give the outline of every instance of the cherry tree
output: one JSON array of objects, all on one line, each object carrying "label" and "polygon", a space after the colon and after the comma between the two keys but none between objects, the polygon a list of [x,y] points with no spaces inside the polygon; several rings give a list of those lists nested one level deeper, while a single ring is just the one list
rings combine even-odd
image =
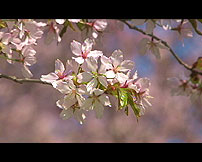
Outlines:
[{"label": "cherry tree", "polygon": [[[87,118],[87,112],[94,111],[96,118],[102,118],[104,111],[112,108],[118,111],[122,111],[128,116],[130,108],[138,120],[145,113],[147,108],[152,106],[152,101],[155,100],[150,93],[150,87],[153,85],[148,77],[139,77],[135,62],[131,60],[125,60],[124,55],[121,49],[115,49],[109,57],[101,50],[95,48],[97,42],[102,38],[102,33],[113,32],[114,28],[108,29],[111,21],[107,19],[51,19],[45,20],[23,19],[0,19],[0,58],[5,60],[9,64],[19,64],[24,78],[4,74],[0,74],[0,78],[10,80],[21,84],[26,83],[30,83],[44,84],[44,86],[49,86],[64,95],[55,104],[61,111],[60,118],[67,119],[74,117],[81,125]],[[198,25],[202,23],[202,19],[171,19],[167,20],[163,19],[116,19],[116,30],[120,30],[125,26],[140,33],[145,36],[137,45],[140,56],[141,55],[151,54],[161,62],[161,50],[165,50],[176,59],[180,66],[184,67],[190,74],[189,76],[180,78],[177,75],[167,79],[171,86],[171,95],[176,96],[180,95],[189,97],[193,103],[198,100],[202,101],[202,58],[200,57],[191,65],[186,64],[171,47],[166,40],[161,39],[155,30],[158,26],[165,32],[171,31],[177,34],[182,46],[185,46],[184,39],[192,38],[194,33],[202,36],[202,32],[198,29]],[[29,68],[33,65],[40,59],[40,55],[36,57],[37,51],[33,48],[38,45],[38,40],[44,37],[47,46],[54,40],[58,45],[62,40],[65,33],[69,29],[73,32],[81,31],[84,40],[81,42],[77,40],[72,40],[70,44],[66,45],[70,47],[72,57],[63,63],[60,59],[56,59],[54,63],[49,66],[54,66],[56,70],[41,74],[40,78],[32,79],[36,77]],[[113,107],[111,98],[115,99],[118,107]]]}]

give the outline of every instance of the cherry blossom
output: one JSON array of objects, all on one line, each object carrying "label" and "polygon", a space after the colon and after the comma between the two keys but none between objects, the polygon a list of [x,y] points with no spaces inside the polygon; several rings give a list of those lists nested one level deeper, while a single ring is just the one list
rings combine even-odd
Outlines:
[{"label": "cherry blossom", "polygon": [[140,25],[144,25],[142,24],[146,23],[146,28],[145,32],[149,34],[152,34],[155,27],[156,27],[155,22],[157,20],[153,19],[132,19],[132,24],[136,26]]},{"label": "cherry blossom", "polygon": [[81,107],[81,109],[88,110],[94,110],[96,114],[96,118],[102,118],[104,111],[104,106],[108,106],[111,107],[111,102],[110,104],[109,98],[105,93],[104,95],[104,91],[99,89],[95,89],[97,88],[93,89],[92,89],[90,93],[88,94],[89,96],[83,103]]},{"label": "cherry blossom", "polygon": [[122,82],[123,78],[127,79],[129,77],[123,72],[127,72],[132,69],[133,69],[134,65],[134,62],[129,60],[123,60],[123,54],[121,50],[115,50],[109,58],[105,56],[102,56],[101,59],[102,65],[100,69],[100,72],[105,72],[107,79],[114,79],[114,78],[121,82]]},{"label": "cherry blossom", "polygon": [[64,110],[61,113],[62,118],[64,119],[68,119],[72,117],[73,116],[82,124],[85,117],[84,111],[80,109],[80,107],[83,103],[85,99],[82,95],[86,92],[81,88],[77,88],[74,84],[73,81],[69,81],[68,83],[64,82],[60,82],[57,84],[55,88],[61,92],[61,93],[65,94],[64,98],[61,99],[57,101],[56,105]]},{"label": "cherry blossom", "polygon": [[71,43],[71,47],[70,45],[73,54],[79,57],[72,57],[72,59],[73,59],[80,64],[83,64],[86,58],[91,57],[93,57],[97,59],[98,57],[103,55],[103,52],[102,51],[94,50],[92,51],[93,42],[92,39],[87,38],[82,45],[81,43],[80,43],[74,40]]},{"label": "cherry blossom", "polygon": [[94,59],[96,58],[90,57],[91,58],[87,58],[85,64],[86,62],[86,67],[82,68],[85,70],[88,70],[79,74],[78,74],[77,78],[78,76],[78,82],[80,83],[84,82],[88,82],[88,84],[86,86],[87,90],[89,91],[97,87],[98,83],[101,83],[106,89],[107,87],[107,80],[105,76],[102,75],[104,74],[98,73],[98,65],[97,60]]},{"label": "cherry blossom", "polygon": [[147,53],[148,51],[152,53],[157,59],[160,59],[161,57],[160,53],[160,49],[168,49],[168,48],[164,46],[159,42],[158,41],[154,42],[154,41],[147,38],[144,38],[139,42],[138,47],[138,52],[143,55]]},{"label": "cherry blossom", "polygon": [[52,72],[46,75],[42,75],[41,78],[41,80],[52,84],[54,88],[55,86],[56,88],[58,81],[62,81],[69,80],[73,78],[70,74],[72,73],[73,69],[71,68],[72,66],[71,62],[70,64],[70,61],[67,61],[66,67],[66,71],[64,65],[58,58],[55,62],[55,72]]}]

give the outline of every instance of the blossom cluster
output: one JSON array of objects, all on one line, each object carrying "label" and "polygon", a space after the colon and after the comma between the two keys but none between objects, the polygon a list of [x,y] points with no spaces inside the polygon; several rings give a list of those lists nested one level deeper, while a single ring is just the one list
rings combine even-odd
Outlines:
[{"label": "blossom cluster", "polygon": [[0,20],[0,29],[1,27],[0,36],[0,57],[6,59],[8,63],[13,64],[16,62],[20,63],[22,73],[25,78],[30,78],[34,76],[28,67],[32,66],[37,62],[36,55],[36,51],[34,48],[37,44],[38,39],[42,38],[42,37],[46,31],[45,43],[50,44],[55,39],[59,44],[61,42],[63,34],[66,32],[66,29],[69,25],[75,31],[74,25],[77,24],[78,28],[88,28],[91,32],[92,37],[94,41],[98,37],[98,33],[103,32],[107,26],[107,20],[97,19],[89,21],[85,21],[81,19],[51,19],[44,22],[38,22],[32,19],[10,19],[8,20]]},{"label": "blossom cluster", "polygon": [[[140,26],[145,25],[145,33],[154,35],[153,34],[156,27],[161,27],[162,29],[166,31],[171,30],[175,32],[176,32],[178,38],[182,43],[183,47],[184,45],[184,38],[189,38],[193,37],[193,30],[188,20],[181,19],[183,20],[175,19],[132,19],[131,22],[132,25],[136,26]],[[161,58],[160,51],[162,49],[168,50],[168,48],[163,45],[162,44],[160,41],[156,41],[152,38],[142,38],[139,43],[138,46],[138,50],[139,54],[146,55],[144,54],[150,53],[154,55],[157,59],[160,59]]]},{"label": "blossom cluster", "polygon": [[179,77],[175,77],[169,78],[167,79],[169,84],[171,88],[171,95],[174,96],[184,96],[189,97],[192,103],[202,103],[202,80],[201,76],[196,74],[197,73],[192,73],[188,76],[182,75]]},{"label": "blossom cluster", "polygon": [[88,38],[82,43],[75,40],[72,41],[70,46],[71,50],[74,55],[71,60],[67,60],[65,66],[58,58],[55,62],[55,71],[50,73],[46,75],[41,75],[41,80],[45,82],[51,83],[53,87],[63,94],[64,94],[64,97],[56,102],[57,106],[62,109],[61,116],[64,119],[68,119],[74,117],[82,124],[84,121],[87,112],[92,110],[96,113],[96,118],[101,118],[103,115],[105,107],[112,107],[112,102],[110,98],[115,97],[118,103],[118,110],[124,110],[127,115],[129,111],[128,107],[131,107],[135,114],[137,118],[144,114],[145,108],[151,105],[148,99],[152,98],[149,94],[149,90],[150,82],[148,78],[138,78],[137,71],[131,77],[131,73],[134,67],[134,62],[130,60],[124,60],[122,50],[115,50],[110,57],[105,56],[102,51],[98,50],[93,50],[93,39]]},{"label": "blossom cluster", "polygon": [[0,33],[0,37],[1,43],[0,41],[1,49],[1,55],[5,56],[6,60],[7,59],[8,63],[12,64],[16,61],[21,63],[21,68],[23,76],[29,78],[33,76],[31,72],[28,67],[36,63],[36,58],[35,56],[36,52],[33,47],[37,45],[37,40],[41,38],[43,33],[42,28],[46,26],[46,23],[38,22],[28,19],[29,20],[20,19],[18,20],[12,20],[4,22],[5,27]]}]

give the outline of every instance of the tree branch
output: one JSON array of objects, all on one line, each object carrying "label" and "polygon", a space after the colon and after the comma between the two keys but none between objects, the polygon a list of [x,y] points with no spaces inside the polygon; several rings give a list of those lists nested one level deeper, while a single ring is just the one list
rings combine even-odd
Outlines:
[{"label": "tree branch", "polygon": [[149,34],[140,29],[135,26],[131,26],[126,20],[120,19],[120,21],[127,25],[129,28],[137,31],[154,39],[161,42],[164,46],[168,48],[168,49],[178,62],[180,64],[186,68],[186,69],[198,74],[202,75],[202,72],[200,72],[196,70],[193,69],[192,66],[191,66],[187,64],[178,57],[178,56],[172,49],[168,44],[167,42],[163,40],[152,34]]},{"label": "tree branch", "polygon": [[53,85],[50,83],[44,82],[38,79],[32,79],[24,78],[26,79],[21,79],[14,76],[9,76],[2,74],[0,74],[0,78],[3,78],[14,81],[14,82],[22,84],[25,83],[37,83],[49,85]]}]

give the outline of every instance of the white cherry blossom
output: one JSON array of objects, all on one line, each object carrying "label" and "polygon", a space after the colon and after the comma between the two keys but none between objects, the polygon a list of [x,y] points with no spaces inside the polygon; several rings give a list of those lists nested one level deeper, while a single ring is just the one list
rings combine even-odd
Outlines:
[{"label": "white cherry blossom", "polygon": [[58,58],[55,62],[55,72],[52,72],[46,75],[41,75],[41,80],[52,84],[54,88],[55,86],[56,88],[58,81],[64,81],[69,80],[73,78],[70,74],[71,74],[73,70],[72,67],[73,64],[69,64],[70,62],[71,61],[67,61],[66,67],[66,71],[64,65]]},{"label": "white cherry blossom", "polygon": [[96,114],[96,118],[102,118],[104,111],[104,106],[108,106],[111,107],[111,102],[110,104],[109,98],[105,93],[104,95],[104,91],[99,89],[93,89],[89,94],[89,96],[83,103],[81,107],[81,109],[89,111],[87,110],[94,110]]},{"label": "white cherry blossom", "polygon": [[125,60],[123,59],[123,55],[122,51],[118,50],[115,50],[109,58],[105,56],[102,56],[101,59],[102,64],[100,70],[100,72],[105,73],[107,79],[116,79],[120,82],[121,82],[126,79],[128,79],[128,76],[125,74],[123,73],[130,71],[134,66],[134,62],[129,60]]},{"label": "white cherry blossom", "polygon": [[139,42],[138,47],[138,52],[143,55],[147,53],[147,52],[151,52],[157,59],[160,59],[161,57],[160,53],[160,49],[165,49],[167,50],[168,48],[164,46],[159,42],[158,41],[154,42],[155,41],[148,39],[150,38],[144,38]]},{"label": "white cherry blossom", "polygon": [[89,91],[97,87],[98,86],[98,82],[102,84],[106,89],[108,84],[107,81],[107,80],[105,76],[102,75],[104,74],[98,73],[98,65],[97,60],[94,59],[96,58],[91,57],[89,58],[87,58],[85,63],[83,65],[83,69],[86,71],[81,73],[77,75],[78,79],[79,84],[80,83],[84,82],[88,82],[86,86],[87,90]]},{"label": "white cherry blossom", "polygon": [[87,38],[82,45],[81,43],[80,43],[74,40],[73,41],[72,43],[71,41],[71,47],[70,45],[73,54],[77,56],[78,57],[72,57],[72,59],[73,59],[80,64],[83,64],[86,58],[91,57],[93,57],[97,59],[98,57],[103,55],[103,52],[102,51],[94,50],[92,51],[93,42],[92,39]]}]

